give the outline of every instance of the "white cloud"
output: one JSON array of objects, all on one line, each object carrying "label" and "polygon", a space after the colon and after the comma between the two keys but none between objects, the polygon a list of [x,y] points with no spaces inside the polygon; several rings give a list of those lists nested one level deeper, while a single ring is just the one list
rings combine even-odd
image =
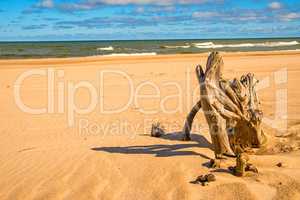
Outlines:
[{"label": "white cloud", "polygon": [[220,16],[220,14],[216,12],[210,12],[206,11],[204,12],[195,12],[192,14],[193,18],[208,18]]},{"label": "white cloud", "polygon": [[138,7],[136,10],[137,13],[144,13],[145,11],[144,7]]},{"label": "white cloud", "polygon": [[80,10],[89,10],[94,8],[94,5],[88,4],[84,4],[68,3],[63,3],[65,4],[61,4],[57,6],[59,9],[67,11]]},{"label": "white cloud", "polygon": [[148,4],[165,5],[182,4],[199,4],[204,3],[210,1],[208,0],[89,0],[86,2],[91,3],[100,3],[112,5],[120,5],[135,4],[139,5]]},{"label": "white cloud", "polygon": [[[126,5],[131,4],[143,6],[144,5],[148,5],[150,4],[155,5],[168,7],[172,6],[176,4],[201,4],[209,2],[219,1],[221,0],[84,0],[77,3],[64,3],[59,6],[63,9],[66,8],[66,10],[73,10],[71,9],[78,10],[85,10],[92,9],[100,5]],[[48,0],[43,0],[46,1]]]},{"label": "white cloud", "polygon": [[173,10],[175,5],[182,4],[180,5],[189,4],[198,4],[218,2],[223,2],[223,0],[79,0],[75,2],[61,2],[56,4],[55,5],[54,0],[39,0],[39,2],[33,7],[40,8],[46,8],[48,9],[53,8],[57,8],[61,10],[71,11],[82,10],[89,10],[94,9],[103,5],[117,6],[121,6],[131,4],[140,6],[151,5],[160,6],[164,8],[166,10]]},{"label": "white cloud", "polygon": [[300,17],[300,13],[299,13],[291,12],[293,13],[283,14],[279,16],[282,21],[291,21],[297,19],[299,19]]},{"label": "white cloud", "polygon": [[268,6],[270,9],[275,10],[281,9],[283,7],[281,3],[279,2],[271,2]]},{"label": "white cloud", "polygon": [[44,8],[53,8],[54,7],[54,3],[53,0],[41,0],[37,5],[37,7]]}]

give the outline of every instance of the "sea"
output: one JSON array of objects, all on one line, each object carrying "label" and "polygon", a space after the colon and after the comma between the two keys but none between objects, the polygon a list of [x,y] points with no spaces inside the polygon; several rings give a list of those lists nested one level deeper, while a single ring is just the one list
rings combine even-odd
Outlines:
[{"label": "sea", "polygon": [[133,40],[111,41],[52,41],[30,42],[0,42],[0,59],[49,58],[79,57],[92,56],[126,56],[175,54],[184,54],[201,53],[214,51],[229,52],[240,52],[263,51],[300,51],[300,37],[296,38],[270,38],[248,39],[191,39],[169,40]]}]

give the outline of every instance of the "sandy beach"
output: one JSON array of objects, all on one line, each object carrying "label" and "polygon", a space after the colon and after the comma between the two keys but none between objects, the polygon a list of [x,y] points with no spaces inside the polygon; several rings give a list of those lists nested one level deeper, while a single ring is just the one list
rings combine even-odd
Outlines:
[{"label": "sandy beach", "polygon": [[[192,141],[188,142],[182,141],[181,131],[187,114],[199,97],[198,84],[194,70],[197,64],[205,65],[208,54],[196,54],[114,57],[103,57],[99,56],[76,58],[12,60],[0,60],[0,103],[0,199],[56,199],[103,199],[107,200],[156,199],[166,200],[221,199],[249,199],[254,200],[283,199],[300,200],[300,84],[300,51],[279,51],[275,52],[222,53],[225,63],[224,76],[229,79],[249,72],[254,73],[261,82],[259,92],[262,108],[264,112],[264,129],[273,142],[285,144],[257,155],[251,155],[250,160],[259,170],[259,174],[241,178],[235,177],[227,168],[234,165],[234,158],[222,161],[221,169],[208,169],[207,164],[214,155],[208,130],[203,113],[197,115],[192,132]],[[191,183],[198,175],[213,172],[218,180],[204,187]],[[149,137],[151,124],[158,121],[165,127],[167,134],[160,138]],[[283,162],[283,167],[276,166],[279,162]]]}]

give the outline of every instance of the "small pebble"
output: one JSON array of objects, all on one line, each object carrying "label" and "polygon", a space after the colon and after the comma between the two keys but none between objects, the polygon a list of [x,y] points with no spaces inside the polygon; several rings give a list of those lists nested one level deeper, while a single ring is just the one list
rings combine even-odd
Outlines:
[{"label": "small pebble", "polygon": [[278,162],[276,166],[279,167],[284,167],[284,164],[281,162],[279,162],[279,164]]},{"label": "small pebble", "polygon": [[213,182],[216,181],[216,178],[214,174],[208,174],[204,175],[198,176],[196,180],[194,181],[193,182],[193,183],[200,184],[203,186],[207,186],[209,182]]},{"label": "small pebble", "polygon": [[213,182],[216,181],[216,178],[214,174],[208,174],[205,176],[207,181],[209,182]]},{"label": "small pebble", "polygon": [[201,175],[202,176],[198,176],[196,180],[198,182],[206,182],[207,180],[207,178],[205,176]]}]

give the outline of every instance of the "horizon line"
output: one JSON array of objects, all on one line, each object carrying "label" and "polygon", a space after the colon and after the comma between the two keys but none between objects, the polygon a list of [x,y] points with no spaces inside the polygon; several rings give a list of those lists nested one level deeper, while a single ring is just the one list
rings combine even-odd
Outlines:
[{"label": "horizon line", "polygon": [[0,40],[0,43],[15,42],[105,42],[109,41],[113,42],[118,41],[158,41],[167,40],[171,41],[186,40],[226,40],[245,39],[290,39],[294,38],[300,39],[300,36],[291,37],[293,36],[288,36],[286,37],[240,37],[216,38],[180,38],[176,39],[176,38],[167,39],[162,38],[160,39],[111,39],[107,40],[101,39],[91,39],[93,40],[85,39],[81,39],[75,40],[77,39],[71,40]]}]

